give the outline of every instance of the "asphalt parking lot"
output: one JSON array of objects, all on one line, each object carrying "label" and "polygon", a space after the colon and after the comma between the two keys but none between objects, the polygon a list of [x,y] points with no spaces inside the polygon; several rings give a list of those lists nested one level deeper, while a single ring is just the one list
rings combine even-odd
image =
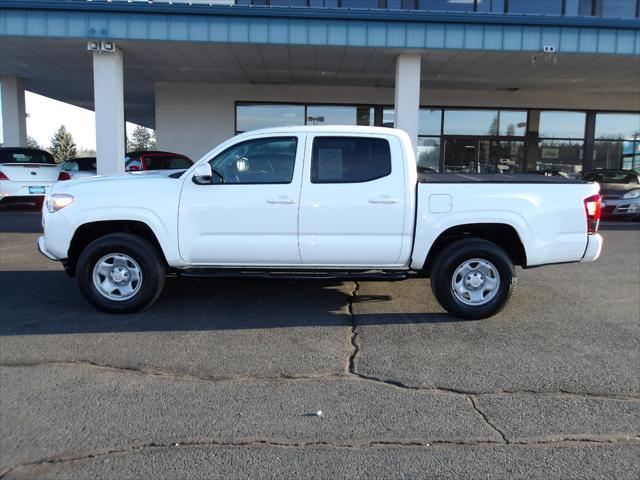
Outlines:
[{"label": "asphalt parking lot", "polygon": [[603,257],[594,264],[556,266],[519,272],[519,285],[509,306],[500,315],[483,321],[459,321],[446,315],[435,302],[424,279],[401,282],[276,282],[169,279],[162,298],[146,312],[125,316],[104,315],[88,306],[61,267],[38,254],[34,245],[40,230],[38,213],[23,209],[0,211],[0,478],[19,478],[638,478],[640,474],[640,223],[608,222],[601,227],[606,243]]}]

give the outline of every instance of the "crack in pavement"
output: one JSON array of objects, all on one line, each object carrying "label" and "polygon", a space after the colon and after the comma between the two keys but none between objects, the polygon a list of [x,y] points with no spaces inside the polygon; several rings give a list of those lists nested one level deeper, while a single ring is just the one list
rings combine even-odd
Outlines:
[{"label": "crack in pavement", "polygon": [[497,433],[502,438],[502,443],[509,444],[510,442],[505,435],[488,417],[479,407],[477,400],[473,395],[467,395],[466,397],[473,409],[479,416],[482,420],[489,428],[491,430]]},{"label": "crack in pavement", "polygon": [[433,447],[454,447],[458,446],[484,448],[509,447],[527,447],[554,446],[569,447],[587,444],[598,445],[617,445],[640,444],[640,437],[620,437],[610,436],[589,438],[567,437],[514,442],[509,444],[493,441],[450,441],[444,440],[422,441],[373,441],[362,443],[339,443],[323,441],[309,442],[280,442],[272,440],[258,439],[248,439],[231,441],[219,440],[198,440],[172,441],[167,443],[153,442],[142,444],[108,448],[72,455],[47,457],[34,461],[15,464],[0,473],[0,479],[7,478],[23,469],[40,466],[72,463],[105,457],[125,455],[143,451],[181,448],[208,447],[212,448],[241,447],[305,448],[312,447],[325,447],[337,449],[362,450],[380,447],[416,448]]},{"label": "crack in pavement", "polygon": [[353,302],[358,293],[360,286],[358,282],[354,280],[354,287],[348,301],[348,311],[351,322],[350,337],[350,341],[353,348],[351,353],[348,358],[347,364],[347,368],[345,373],[358,376],[355,365],[355,359],[361,348],[357,342],[358,333],[357,330],[357,325],[355,321],[355,314],[353,310],[354,303]]},{"label": "crack in pavement", "polygon": [[516,389],[487,392],[477,392],[437,386],[408,385],[398,380],[381,378],[358,372],[356,365],[357,356],[361,351],[358,328],[354,311],[354,302],[360,289],[359,282],[353,282],[354,286],[348,301],[347,310],[350,321],[349,338],[351,349],[347,357],[343,371],[334,373],[258,375],[234,375],[219,377],[200,376],[140,367],[107,365],[85,360],[64,361],[0,362],[0,367],[17,367],[62,366],[73,367],[82,366],[107,371],[151,376],[168,379],[198,382],[283,381],[303,381],[325,379],[370,382],[396,388],[465,398],[475,413],[491,432],[499,436],[500,440],[481,440],[459,441],[450,440],[392,441],[379,440],[362,443],[343,443],[327,441],[307,442],[283,442],[261,439],[253,439],[229,441],[221,440],[193,441],[174,441],[170,443],[152,443],[102,449],[70,456],[53,456],[30,462],[18,463],[0,473],[0,480],[29,467],[82,461],[107,456],[124,455],[144,450],[189,447],[249,447],[258,446],[288,448],[326,447],[344,449],[365,449],[385,446],[400,447],[439,447],[454,446],[477,447],[497,447],[570,446],[590,444],[640,444],[640,437],[624,435],[588,435],[543,437],[524,440],[510,440],[479,406],[478,399],[489,396],[526,395],[568,398],[620,400],[640,402],[640,394],[574,392],[559,389],[551,391]]}]

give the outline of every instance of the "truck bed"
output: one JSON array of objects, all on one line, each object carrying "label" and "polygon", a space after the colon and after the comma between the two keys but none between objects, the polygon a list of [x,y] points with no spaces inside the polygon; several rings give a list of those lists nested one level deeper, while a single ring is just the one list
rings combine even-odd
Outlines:
[{"label": "truck bed", "polygon": [[516,183],[553,184],[577,184],[586,183],[581,180],[554,176],[548,176],[533,174],[484,174],[440,173],[422,173],[418,172],[418,183],[505,183],[512,184]]}]

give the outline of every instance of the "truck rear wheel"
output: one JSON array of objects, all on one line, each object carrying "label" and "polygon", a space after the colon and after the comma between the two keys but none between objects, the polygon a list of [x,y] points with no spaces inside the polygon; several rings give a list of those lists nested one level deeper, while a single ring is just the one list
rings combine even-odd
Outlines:
[{"label": "truck rear wheel", "polygon": [[438,256],[431,271],[431,289],[442,307],[453,316],[465,319],[482,319],[496,314],[506,305],[516,285],[516,277],[513,262],[503,249],[491,242],[479,239],[464,239],[455,242],[443,249]]},{"label": "truck rear wheel", "polygon": [[154,246],[142,237],[127,233],[117,233],[104,236],[94,241],[86,247],[79,257],[76,271],[79,288],[86,300],[98,309],[111,313],[128,313],[138,311],[148,307],[158,298],[163,289],[165,277],[165,268],[162,259]]}]

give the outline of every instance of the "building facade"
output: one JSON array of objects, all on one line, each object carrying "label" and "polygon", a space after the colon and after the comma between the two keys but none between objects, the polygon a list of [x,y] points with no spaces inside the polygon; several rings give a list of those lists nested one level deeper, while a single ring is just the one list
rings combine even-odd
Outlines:
[{"label": "building facade", "polygon": [[96,110],[98,169],[103,173],[120,173],[124,146],[124,119],[155,128],[159,147],[198,158],[218,143],[238,132],[281,125],[375,125],[403,127],[413,138],[420,168],[444,172],[506,173],[544,171],[576,177],[586,170],[597,168],[640,169],[640,0],[240,0],[175,2],[80,1],[0,1],[0,61],[5,145],[26,142],[23,89]]}]

